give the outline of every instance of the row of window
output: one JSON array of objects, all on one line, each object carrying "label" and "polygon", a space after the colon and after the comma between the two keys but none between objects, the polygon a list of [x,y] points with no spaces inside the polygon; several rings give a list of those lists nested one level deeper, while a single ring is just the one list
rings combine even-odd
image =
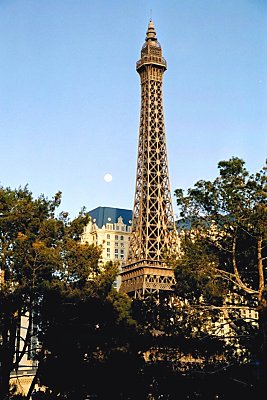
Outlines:
[{"label": "row of window", "polygon": [[[114,258],[116,259],[119,259],[119,255],[117,254],[116,253]],[[124,260],[124,255],[120,255],[120,259],[123,260]],[[111,258],[109,253],[108,255],[107,253],[107,258],[110,259]]]},{"label": "row of window", "polygon": [[131,232],[131,228],[132,227],[128,226],[115,225],[114,229],[113,227],[113,224],[106,224],[106,229],[109,230],[113,230],[125,232]]},{"label": "row of window", "polygon": [[[124,254],[124,249],[121,249],[120,252],[120,254]],[[110,254],[110,248],[107,248],[107,254]],[[118,249],[115,249],[114,253],[117,254],[118,254]]]},{"label": "row of window", "polygon": [[[115,239],[116,241],[119,240],[119,235],[115,235]],[[123,241],[124,240],[124,236],[122,235],[120,235],[120,240]],[[107,234],[107,239],[108,241],[111,237],[110,234]],[[128,240],[130,240],[130,237],[128,237]]]},{"label": "row of window", "polygon": [[[107,242],[107,246],[108,248],[111,244],[110,243],[112,242],[108,241]],[[120,247],[123,248],[124,247],[124,243],[120,243]],[[118,247],[119,243],[117,242],[115,242],[115,247]]]}]

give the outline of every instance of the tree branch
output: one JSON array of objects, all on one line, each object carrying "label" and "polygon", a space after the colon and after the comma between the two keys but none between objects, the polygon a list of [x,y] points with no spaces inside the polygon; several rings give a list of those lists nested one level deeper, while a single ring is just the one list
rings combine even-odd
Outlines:
[{"label": "tree branch", "polygon": [[232,261],[233,265],[234,273],[236,280],[237,285],[247,293],[250,294],[255,294],[259,292],[257,291],[256,291],[246,286],[241,279],[239,273],[236,260],[236,236],[235,234],[233,238],[232,249]]}]

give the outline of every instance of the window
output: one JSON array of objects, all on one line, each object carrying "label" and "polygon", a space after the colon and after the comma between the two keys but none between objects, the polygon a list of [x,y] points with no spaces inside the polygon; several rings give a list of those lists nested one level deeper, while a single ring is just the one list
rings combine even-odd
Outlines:
[{"label": "window", "polygon": [[115,259],[118,259],[118,254],[115,254]]},{"label": "window", "polygon": [[107,248],[107,253],[110,253],[110,248]]},{"label": "window", "polygon": [[122,234],[120,237],[120,240],[124,240],[124,236]]},{"label": "window", "polygon": [[121,248],[124,248],[124,243],[121,243]]},{"label": "window", "polygon": [[110,234],[107,234],[107,239],[110,239]]},{"label": "window", "polygon": [[115,235],[115,240],[118,240],[118,235]]},{"label": "window", "polygon": [[122,253],[120,257],[123,261],[124,258],[124,255]]},{"label": "window", "polygon": [[118,254],[118,249],[115,249],[115,254]]},{"label": "window", "polygon": [[108,240],[107,245],[108,246],[110,246],[110,242]]},{"label": "window", "polygon": [[115,242],[115,247],[118,247],[118,242]]}]

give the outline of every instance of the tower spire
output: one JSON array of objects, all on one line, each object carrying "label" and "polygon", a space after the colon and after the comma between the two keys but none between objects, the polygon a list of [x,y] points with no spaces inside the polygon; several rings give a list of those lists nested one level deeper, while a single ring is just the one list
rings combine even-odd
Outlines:
[{"label": "tower spire", "polygon": [[158,296],[160,292],[170,291],[174,282],[173,270],[168,266],[166,258],[168,253],[177,249],[178,241],[175,226],[171,198],[167,157],[166,139],[164,123],[162,88],[163,75],[167,67],[166,61],[162,56],[162,49],[157,39],[153,21],[149,21],[145,42],[141,50],[141,59],[137,61],[136,68],[141,80],[141,108],[135,194],[133,214],[132,232],[128,255],[127,263],[123,268],[121,275],[122,282],[120,290],[138,298],[154,295]]},{"label": "tower spire", "polygon": [[152,19],[150,19],[148,26],[148,28],[146,34],[146,42],[150,42],[151,45],[154,41],[156,41],[157,40],[156,35],[156,33],[154,25]]}]

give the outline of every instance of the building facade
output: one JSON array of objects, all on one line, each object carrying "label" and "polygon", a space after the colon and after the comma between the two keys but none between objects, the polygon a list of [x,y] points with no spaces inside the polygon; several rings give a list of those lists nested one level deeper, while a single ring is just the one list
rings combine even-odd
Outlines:
[{"label": "building facade", "polygon": [[[101,262],[104,264],[110,261],[117,263],[120,270],[125,263],[127,256],[129,246],[132,227],[132,211],[127,209],[114,208],[110,207],[98,207],[88,212],[90,213],[91,219],[88,225],[84,229],[81,239],[81,243],[87,243],[96,245],[102,247],[102,255]],[[115,283],[117,286],[121,283],[119,279]]]}]

